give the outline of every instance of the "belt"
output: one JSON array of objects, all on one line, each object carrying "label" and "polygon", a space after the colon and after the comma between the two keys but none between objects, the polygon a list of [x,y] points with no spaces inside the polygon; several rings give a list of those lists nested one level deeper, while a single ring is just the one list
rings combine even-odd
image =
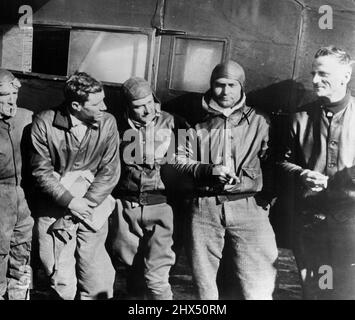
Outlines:
[{"label": "belt", "polygon": [[197,197],[216,197],[219,202],[222,203],[229,201],[234,201],[238,200],[243,199],[254,196],[257,193],[255,192],[248,192],[250,193],[245,193],[227,194],[217,194],[219,195],[213,194],[198,194]]},{"label": "belt", "polygon": [[125,200],[138,203],[141,205],[152,205],[164,203],[167,203],[167,196],[164,194],[160,192],[142,192],[138,193],[127,193],[120,195],[119,194],[119,198]]},{"label": "belt", "polygon": [[14,176],[12,177],[0,178],[0,185],[11,185],[16,186],[16,177]]}]

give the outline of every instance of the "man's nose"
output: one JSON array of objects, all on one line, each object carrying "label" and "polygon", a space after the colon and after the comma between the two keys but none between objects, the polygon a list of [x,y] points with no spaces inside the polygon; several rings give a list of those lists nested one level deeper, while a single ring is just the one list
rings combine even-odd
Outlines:
[{"label": "man's nose", "polygon": [[15,102],[15,98],[13,94],[10,94],[8,100],[8,104],[9,104],[13,105]]},{"label": "man's nose", "polygon": [[144,105],[144,110],[146,114],[150,113],[150,110],[148,105]]},{"label": "man's nose", "polygon": [[318,74],[314,74],[313,77],[312,81],[314,84],[319,82],[320,78]]},{"label": "man's nose", "polygon": [[227,95],[228,93],[229,95],[230,90],[229,86],[224,86],[223,88],[223,92],[222,90],[223,94]]},{"label": "man's nose", "polygon": [[100,111],[106,111],[107,109],[107,107],[105,103],[102,103],[100,107]]}]

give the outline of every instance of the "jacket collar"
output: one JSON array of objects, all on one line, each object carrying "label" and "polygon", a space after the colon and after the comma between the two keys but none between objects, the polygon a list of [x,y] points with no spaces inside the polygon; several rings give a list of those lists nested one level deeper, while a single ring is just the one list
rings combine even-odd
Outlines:
[{"label": "jacket collar", "polygon": [[244,92],[242,98],[234,108],[232,108],[233,110],[230,114],[224,113],[216,107],[217,103],[213,100],[211,90],[209,90],[203,95],[202,100],[202,107],[207,113],[204,120],[207,120],[208,118],[217,117],[229,118],[238,115],[242,114],[242,115],[238,124],[242,122],[245,118],[248,123],[249,123],[249,117],[253,110],[253,109],[245,105],[246,96]]},{"label": "jacket collar", "polygon": [[129,127],[135,130],[138,130],[143,127],[147,127],[151,125],[155,125],[157,121],[161,115],[161,107],[159,103],[156,103],[155,106],[155,116],[150,123],[146,124],[143,124],[130,118],[127,113],[127,118],[126,120]]},{"label": "jacket collar", "polygon": [[69,130],[73,126],[72,122],[70,118],[70,114],[68,108],[66,104],[62,104],[55,110],[55,114],[53,122],[53,126],[55,126],[62,129]]},{"label": "jacket collar", "polygon": [[2,119],[1,119],[0,120],[0,127],[7,129],[12,125],[6,120]]},{"label": "jacket collar", "polygon": [[[55,110],[55,114],[53,122],[53,126],[66,130],[70,130],[73,126],[72,120],[71,119],[69,110],[67,105],[65,103],[61,105]],[[89,128],[93,128],[94,129],[98,128],[98,124],[94,123],[96,124],[86,124]]]}]

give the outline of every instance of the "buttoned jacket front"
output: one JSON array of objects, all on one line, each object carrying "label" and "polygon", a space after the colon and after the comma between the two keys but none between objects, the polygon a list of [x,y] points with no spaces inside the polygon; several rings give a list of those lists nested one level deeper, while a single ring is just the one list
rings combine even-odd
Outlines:
[{"label": "buttoned jacket front", "polygon": [[[333,115],[329,114],[319,101],[313,103],[307,106],[292,116],[288,137],[282,156],[283,157],[279,163],[282,169],[296,178],[298,196],[303,200],[304,204],[314,206],[321,210],[332,211],[340,211],[347,207],[350,209],[355,202],[355,181],[349,169],[355,166],[355,98],[351,97],[345,108],[339,112]],[[305,169],[310,169],[321,173],[329,177],[328,185],[327,189],[322,192],[309,195],[302,190],[302,185],[298,175]]]}]

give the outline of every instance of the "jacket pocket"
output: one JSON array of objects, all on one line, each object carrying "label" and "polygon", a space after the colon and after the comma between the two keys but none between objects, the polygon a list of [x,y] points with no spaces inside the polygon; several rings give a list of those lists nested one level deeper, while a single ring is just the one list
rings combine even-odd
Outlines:
[{"label": "jacket pocket", "polygon": [[242,168],[241,187],[241,192],[254,192],[258,191],[260,182],[259,181],[261,178],[261,170],[259,169],[251,168],[245,167],[247,168]]}]

